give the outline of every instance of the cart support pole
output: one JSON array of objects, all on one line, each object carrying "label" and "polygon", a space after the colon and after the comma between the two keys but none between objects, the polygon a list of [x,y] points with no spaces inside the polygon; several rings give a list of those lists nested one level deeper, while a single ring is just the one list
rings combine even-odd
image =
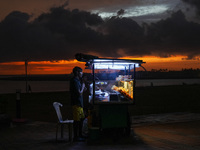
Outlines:
[{"label": "cart support pole", "polygon": [[92,66],[93,80],[93,103],[94,105],[95,97],[95,77],[94,72],[95,74],[94,69],[94,63]]},{"label": "cart support pole", "polygon": [[16,118],[20,119],[21,117],[21,98],[20,100],[21,89],[17,89],[16,92]]},{"label": "cart support pole", "polygon": [[133,98],[135,104],[135,90],[136,78],[136,74],[135,63],[134,65],[134,72],[133,76],[134,74],[133,87],[133,95],[134,97]]},{"label": "cart support pole", "polygon": [[28,79],[27,72],[28,60],[25,60],[25,68],[26,80],[26,93],[28,93]]}]

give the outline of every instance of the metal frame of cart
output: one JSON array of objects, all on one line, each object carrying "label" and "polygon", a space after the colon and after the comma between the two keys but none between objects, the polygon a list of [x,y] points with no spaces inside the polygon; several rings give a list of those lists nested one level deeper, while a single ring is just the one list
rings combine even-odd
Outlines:
[{"label": "metal frame of cart", "polygon": [[[99,58],[95,58],[97,59],[92,59],[87,61],[86,64],[87,67],[88,65],[88,68],[92,69],[93,81],[93,85],[96,85],[95,76],[95,70],[103,69],[106,70],[124,70],[125,74],[125,75],[129,76],[131,72],[132,69],[133,71],[133,88],[133,94],[131,96],[134,98],[130,101],[126,101],[122,102],[123,101],[117,102],[107,102],[107,104],[111,103],[126,104],[134,104],[135,102],[135,84],[135,80],[136,72],[135,68],[140,67],[142,63],[145,63],[141,60],[137,60],[119,59],[115,59]],[[100,102],[96,102],[95,99],[95,86],[93,86],[93,104],[103,104]]]},{"label": "metal frame of cart", "polygon": [[[144,62],[141,60],[120,59],[115,59],[99,58],[95,56],[88,55],[84,59],[80,57],[79,56],[79,61],[83,61],[86,62],[87,69],[88,68],[92,70],[93,80],[93,104],[96,106],[100,106],[98,107],[98,111],[100,118],[100,125],[99,125],[101,129],[114,128],[125,128],[127,133],[130,134],[130,120],[128,110],[128,105],[134,104],[135,102],[135,86],[136,68],[140,67]],[[96,83],[95,78],[95,70],[99,69],[112,70],[124,70],[124,74],[126,75],[130,75],[132,69],[133,71],[133,94],[133,99],[129,101],[114,101],[100,102],[96,101],[95,94],[95,87]]]}]

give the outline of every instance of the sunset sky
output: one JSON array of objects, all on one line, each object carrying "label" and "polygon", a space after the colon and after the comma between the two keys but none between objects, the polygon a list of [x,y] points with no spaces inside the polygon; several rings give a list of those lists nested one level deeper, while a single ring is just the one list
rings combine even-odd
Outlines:
[{"label": "sunset sky", "polygon": [[0,75],[24,74],[24,61],[28,59],[28,74],[62,74],[71,73],[73,66],[80,66],[84,69],[84,63],[77,62],[74,58],[75,53],[82,53],[94,55],[101,57],[126,58],[129,59],[140,59],[147,63],[143,65],[147,70],[156,69],[181,70],[183,68],[200,68],[200,1],[198,0],[111,0],[68,0],[0,0]]}]

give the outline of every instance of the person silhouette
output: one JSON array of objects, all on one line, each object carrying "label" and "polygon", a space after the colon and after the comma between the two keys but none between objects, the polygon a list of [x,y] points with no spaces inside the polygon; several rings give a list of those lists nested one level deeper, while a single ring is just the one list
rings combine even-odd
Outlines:
[{"label": "person silhouette", "polygon": [[82,135],[82,131],[83,121],[85,117],[83,110],[83,93],[85,89],[85,83],[81,82],[82,74],[83,76],[82,70],[81,68],[76,66],[76,67],[73,68],[73,77],[70,81],[70,89],[71,101],[73,112],[73,118],[74,122],[73,126],[74,132],[74,141],[83,141],[85,140]]}]

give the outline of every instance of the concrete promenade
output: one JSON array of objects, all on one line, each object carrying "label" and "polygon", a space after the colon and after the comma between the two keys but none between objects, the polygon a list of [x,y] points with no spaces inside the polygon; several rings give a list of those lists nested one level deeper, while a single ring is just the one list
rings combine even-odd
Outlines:
[{"label": "concrete promenade", "polygon": [[20,124],[13,124],[11,127],[2,129],[0,131],[0,150],[69,150],[108,150],[146,150],[200,150],[200,114],[192,113],[171,113],[173,114],[151,115],[141,116],[137,116],[133,118],[132,126],[131,135],[130,137],[119,136],[118,140],[112,140],[115,138],[111,135],[107,137],[100,138],[98,141],[75,142],[71,143],[67,142],[68,138],[68,132],[66,127],[64,131],[64,139],[59,139],[57,143],[55,139],[56,125],[57,124],[46,122],[30,121],[26,123]]}]

